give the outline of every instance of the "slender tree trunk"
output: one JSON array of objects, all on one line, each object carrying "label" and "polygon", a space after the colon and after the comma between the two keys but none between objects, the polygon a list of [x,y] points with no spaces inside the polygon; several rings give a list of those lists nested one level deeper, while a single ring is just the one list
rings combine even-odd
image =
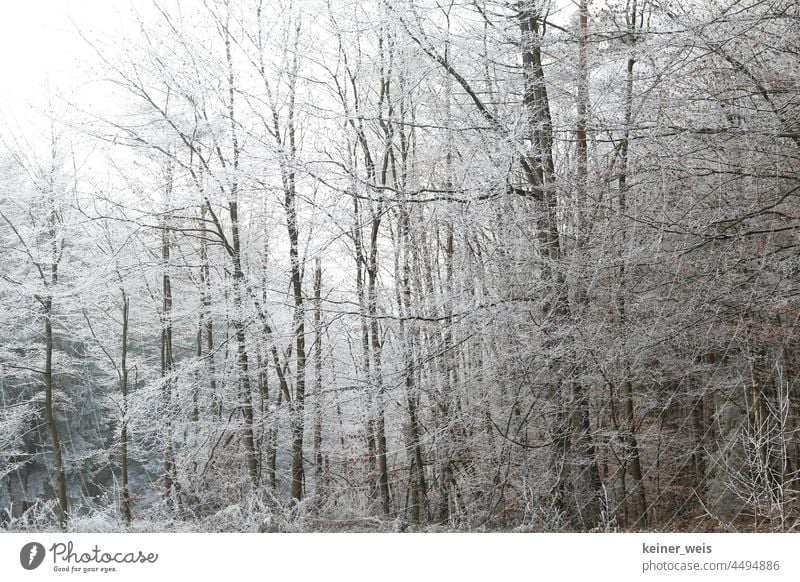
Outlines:
[{"label": "slender tree trunk", "polygon": [[588,149],[587,142],[587,121],[589,98],[588,59],[586,42],[588,23],[588,15],[587,0],[580,0],[579,7],[578,50],[578,75],[576,109],[577,109],[576,130],[576,225],[579,232],[585,227],[582,219],[587,208]]},{"label": "slender tree trunk", "polygon": [[[622,383],[622,395],[625,420],[625,431],[623,437],[627,450],[626,459],[631,464],[628,471],[633,481],[633,493],[635,504],[635,527],[643,528],[647,526],[647,505],[639,450],[635,432],[635,419],[633,386],[629,378],[625,378]],[[633,89],[634,81],[633,74],[635,62],[634,56],[630,56],[627,61],[626,72],[624,116],[624,134],[620,146],[620,172],[618,181],[619,193],[619,215],[623,220],[627,211],[627,184],[629,160],[629,148],[632,117]],[[623,335],[627,326],[626,293],[627,289],[624,256],[626,240],[624,228],[620,228],[621,239],[620,256],[618,308]],[[638,16],[636,0],[633,0],[630,13],[626,15],[628,23],[626,41],[632,48],[636,42],[636,20]]]},{"label": "slender tree trunk", "polygon": [[129,483],[128,452],[128,384],[129,372],[127,364],[128,346],[129,316],[130,303],[126,293],[122,289],[122,339],[120,373],[120,385],[122,400],[121,445],[120,453],[122,489],[121,496],[121,508],[125,524],[129,525],[132,519]]},{"label": "slender tree trunk", "polygon": [[[66,529],[69,515],[66,478],[60,436],[56,420],[53,400],[54,384],[53,359],[54,341],[53,324],[53,294],[58,284],[58,268],[61,252],[57,234],[58,215],[56,208],[54,189],[54,169],[50,175],[49,202],[50,206],[47,219],[48,229],[48,238],[50,245],[50,264],[49,281],[45,281],[47,289],[47,294],[42,301],[44,309],[45,361],[44,373],[45,389],[45,411],[46,421],[50,435],[54,454],[54,468],[56,476],[59,507],[59,524],[62,529]],[[53,139],[53,160],[55,160],[55,139]]]},{"label": "slender tree trunk", "polygon": [[171,281],[169,272],[170,254],[170,241],[168,228],[165,220],[161,230],[162,288],[162,305],[161,314],[162,322],[160,340],[160,357],[162,384],[162,398],[164,429],[164,499],[169,504],[175,504],[176,472],[173,445],[173,404],[172,400],[174,363],[172,339],[172,298]]},{"label": "slender tree trunk", "polygon": [[[202,381],[201,370],[197,370],[194,375],[191,391],[192,399],[192,406],[190,416],[191,422],[196,424],[199,420],[200,416],[200,388]],[[198,363],[202,361],[204,344],[203,339],[203,331],[204,327],[203,316],[201,306],[195,337],[195,355]]]},{"label": "slender tree trunk", "polygon": [[238,203],[232,200],[229,204],[229,212],[231,219],[233,250],[233,297],[234,311],[233,324],[236,337],[241,405],[245,425],[243,438],[246,466],[253,486],[257,486],[259,479],[258,456],[255,448],[254,419],[252,400],[252,392],[249,371],[249,361],[246,343],[246,335],[243,312],[244,276],[242,269],[238,211]]},{"label": "slender tree trunk", "polygon": [[374,407],[371,401],[373,388],[373,378],[371,360],[372,356],[370,344],[370,330],[368,318],[367,293],[363,275],[367,262],[365,256],[362,235],[362,214],[357,193],[354,188],[353,192],[354,214],[355,222],[353,234],[356,268],[356,290],[359,303],[360,337],[364,378],[368,385],[368,394],[370,398],[369,409],[366,429],[367,445],[367,452],[370,463],[371,476],[370,481],[370,492],[376,499],[379,495],[378,478],[379,470],[376,449]]},{"label": "slender tree trunk", "polygon": [[[60,438],[54,411],[53,396],[54,385],[53,380],[53,334],[52,323],[53,307],[52,296],[46,296],[44,302],[45,365],[44,371],[45,389],[45,408],[46,420],[52,443],[54,453],[58,500],[59,504],[59,524],[62,529],[66,529],[68,517],[68,505],[66,479]],[[51,281],[55,282],[57,278],[57,265],[52,263]]]},{"label": "slender tree trunk", "polygon": [[624,436],[628,451],[629,472],[633,482],[633,492],[635,504],[635,520],[633,526],[643,528],[647,526],[647,505],[639,451],[635,431],[635,422],[633,400],[633,390],[631,382],[627,380],[622,383],[622,391],[626,424]]},{"label": "slender tree trunk", "polygon": [[408,210],[403,199],[400,211],[396,273],[396,279],[402,282],[402,286],[396,286],[397,300],[401,317],[399,323],[404,355],[404,380],[408,420],[406,440],[410,467],[409,472],[409,519],[418,523],[427,518],[428,511],[427,502],[427,489],[418,415],[418,392],[415,381],[414,332],[415,324],[412,318],[411,257]]},{"label": "slender tree trunk", "polygon": [[[454,248],[452,220],[446,224],[445,261],[446,279],[444,283],[444,292],[445,296],[443,328],[441,332],[442,352],[440,359],[440,372],[442,376],[442,392],[439,405],[441,414],[442,435],[441,450],[441,461],[439,483],[439,497],[438,520],[444,523],[450,519],[450,493],[454,480],[452,466],[454,453],[456,449],[455,436],[453,430],[457,405],[456,386],[453,380],[455,362],[452,329],[453,260]],[[450,180],[446,186],[451,187]],[[448,167],[450,162],[448,158]]]},{"label": "slender tree trunk", "polygon": [[322,285],[322,275],[321,260],[318,256],[315,260],[314,287],[314,316],[315,338],[314,352],[315,382],[314,392],[315,398],[314,423],[314,440],[315,480],[316,494],[320,495],[324,488],[325,477],[323,464],[322,441],[322,418],[324,407],[322,373],[322,334],[323,336],[321,291]]},{"label": "slender tree trunk", "polygon": [[283,399],[283,391],[278,391],[276,400],[275,409],[272,421],[272,425],[268,434],[267,453],[267,472],[268,482],[273,493],[277,490],[277,437],[280,426],[280,418],[279,413]]},{"label": "slender tree trunk", "polygon": [[300,259],[296,182],[297,143],[295,117],[296,85],[299,73],[298,60],[300,25],[299,20],[295,26],[294,46],[287,50],[291,55],[288,74],[288,93],[285,108],[287,118],[285,128],[281,131],[279,110],[268,81],[263,63],[263,48],[259,39],[260,70],[272,111],[272,126],[269,130],[275,140],[280,152],[279,165],[284,197],[283,201],[289,242],[290,281],[294,304],[293,325],[295,360],[295,388],[293,398],[289,396],[288,387],[279,364],[276,350],[273,345],[273,357],[282,387],[290,407],[292,443],[291,482],[291,496],[296,502],[303,499],[304,469],[303,459],[305,418],[306,349],[305,342],[305,310],[302,285],[303,271]]},{"label": "slender tree trunk", "polygon": [[409,159],[412,152],[413,126],[407,131],[408,126],[406,100],[410,94],[407,90],[406,80],[402,72],[399,75],[400,92],[399,111],[401,123],[397,129],[400,143],[400,173],[394,172],[395,186],[400,194],[395,260],[395,289],[398,311],[401,316],[399,324],[403,350],[404,381],[408,419],[405,438],[409,465],[409,485],[407,509],[408,519],[418,523],[429,520],[428,496],[419,417],[419,403],[420,393],[416,383],[415,346],[418,342],[418,323],[413,319],[414,311],[412,293],[412,255],[409,208],[406,196],[409,168]]},{"label": "slender tree trunk", "polygon": [[303,482],[304,478],[303,455],[305,381],[306,354],[305,347],[305,316],[302,289],[302,276],[299,255],[297,221],[292,170],[292,184],[291,189],[287,190],[285,204],[290,245],[291,281],[294,298],[294,324],[296,367],[295,382],[295,393],[292,402],[292,469],[291,496],[298,501],[303,498]]},{"label": "slender tree trunk", "polygon": [[377,314],[377,269],[378,261],[377,238],[380,220],[379,215],[374,217],[372,221],[370,250],[367,270],[368,278],[368,299],[367,304],[370,321],[370,327],[372,362],[372,379],[371,386],[374,393],[374,438],[378,477],[378,482],[382,513],[387,516],[390,511],[391,505],[390,492],[388,478],[387,454],[382,368],[382,343],[380,337],[380,329]]},{"label": "slender tree trunk", "polygon": [[[438,485],[439,495],[438,520],[444,524],[450,520],[451,490],[454,485],[453,459],[457,446],[455,442],[454,427],[458,402],[456,375],[456,357],[452,331],[453,299],[454,290],[453,281],[454,241],[453,234],[453,216],[446,218],[444,254],[445,264],[445,280],[440,283],[444,297],[444,318],[440,330],[441,354],[439,361],[442,388],[438,403],[441,416],[440,464]],[[444,187],[449,190],[453,188],[453,145],[454,134],[450,128],[454,121],[452,115],[452,77],[447,75],[445,83],[445,122],[447,126],[445,164],[446,171]],[[448,16],[448,36],[445,43],[444,62],[449,67],[450,55],[450,21]],[[451,204],[450,212],[455,211]],[[440,233],[437,228],[437,240]]]},{"label": "slender tree trunk", "polygon": [[[580,0],[579,9],[578,44],[578,65],[576,137],[576,173],[575,226],[577,233],[577,252],[582,251],[587,241],[590,226],[586,222],[588,198],[588,165],[587,120],[589,102],[588,59],[586,42],[588,23],[588,15],[587,0]],[[574,380],[573,385],[573,399],[576,407],[579,456],[579,466],[583,467],[582,476],[588,497],[581,518],[585,529],[591,529],[599,523],[604,499],[599,471],[595,446],[591,430],[591,423],[589,405],[589,389],[579,380]],[[578,303],[586,304],[586,294],[582,282],[578,281],[577,286]]]},{"label": "slender tree trunk", "polygon": [[227,81],[228,97],[227,107],[230,126],[232,151],[230,188],[228,209],[231,222],[231,228],[233,275],[233,293],[234,313],[233,322],[237,346],[237,358],[239,370],[239,381],[241,408],[244,419],[243,443],[245,450],[245,462],[253,487],[257,486],[259,481],[258,455],[256,450],[254,428],[254,418],[244,317],[244,303],[245,285],[242,261],[238,199],[239,187],[239,171],[240,149],[235,107],[236,83],[231,48],[232,42],[230,28],[230,7],[226,5],[228,9],[223,29],[228,77]]},{"label": "slender tree trunk", "polygon": [[[214,322],[211,312],[211,289],[210,266],[207,241],[208,233],[206,226],[207,207],[204,203],[201,207],[200,224],[200,293],[201,327],[200,331],[201,341],[204,335],[205,347],[205,352],[204,362],[207,373],[210,392],[211,410],[211,416],[217,419],[221,418],[222,411],[221,400],[218,391],[215,364]],[[202,347],[197,349],[202,353]]]},{"label": "slender tree trunk", "polygon": [[[271,405],[269,389],[269,348],[268,341],[271,336],[271,330],[264,329],[262,344],[258,355],[259,383],[262,405],[261,421],[263,425],[262,438],[265,442],[260,448],[266,465],[266,476],[268,487],[274,492],[277,486],[275,467],[276,457],[277,419],[277,408],[270,410]],[[267,267],[269,263],[269,238],[265,230],[262,252],[262,292],[261,297],[262,305],[266,305],[268,284]],[[265,216],[267,216],[267,201],[265,196],[264,205]],[[270,413],[275,415],[274,422],[270,423]],[[280,390],[277,390],[277,400],[280,401]]]}]

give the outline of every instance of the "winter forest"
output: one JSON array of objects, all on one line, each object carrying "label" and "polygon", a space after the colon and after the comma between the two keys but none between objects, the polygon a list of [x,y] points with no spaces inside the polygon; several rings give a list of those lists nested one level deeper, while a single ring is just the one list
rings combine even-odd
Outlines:
[{"label": "winter forest", "polygon": [[792,0],[149,0],[121,4],[113,30],[72,24],[91,56],[81,63],[78,88],[47,87],[46,106],[2,115],[0,123],[0,524],[13,531],[799,531],[800,521],[800,5]]}]

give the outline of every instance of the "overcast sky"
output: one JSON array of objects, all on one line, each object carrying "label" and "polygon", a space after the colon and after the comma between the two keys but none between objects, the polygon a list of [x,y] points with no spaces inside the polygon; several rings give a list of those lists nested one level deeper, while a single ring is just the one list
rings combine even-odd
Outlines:
[{"label": "overcast sky", "polygon": [[[13,117],[25,117],[26,105],[41,108],[46,106],[49,86],[53,93],[60,93],[68,98],[78,86],[87,89],[86,84],[95,80],[86,71],[86,63],[96,62],[94,51],[79,34],[78,29],[89,38],[114,38],[114,31],[122,29],[130,17],[131,0],[0,0],[0,52],[3,56],[0,60],[0,114]],[[558,23],[573,9],[571,0],[557,0],[551,18]],[[146,11],[151,2],[147,0],[133,1],[137,9]],[[89,89],[89,95],[97,96]]]},{"label": "overcast sky", "polygon": [[89,36],[119,27],[120,19],[119,14],[125,10],[129,0],[3,0],[0,22],[0,53],[3,57],[0,61],[0,102],[5,108],[10,107],[17,111],[25,102],[41,107],[48,83],[68,90],[83,80],[81,63],[92,57],[91,49],[80,37],[76,29],[76,24]]}]

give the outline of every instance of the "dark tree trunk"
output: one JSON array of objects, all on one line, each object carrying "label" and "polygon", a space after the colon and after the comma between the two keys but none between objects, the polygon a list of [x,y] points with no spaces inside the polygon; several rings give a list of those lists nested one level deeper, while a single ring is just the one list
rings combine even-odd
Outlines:
[{"label": "dark tree trunk", "polygon": [[129,483],[128,458],[128,384],[129,372],[127,364],[130,301],[123,289],[122,294],[122,339],[120,373],[120,387],[122,398],[122,415],[120,440],[121,444],[120,454],[122,487],[121,496],[121,509],[126,526],[130,524],[132,516]]},{"label": "dark tree trunk", "polygon": [[160,358],[162,383],[162,400],[164,429],[164,496],[166,503],[175,505],[176,500],[176,472],[173,445],[173,379],[174,363],[172,337],[172,296],[171,281],[169,272],[170,254],[170,241],[168,227],[165,223],[162,227],[161,249],[162,269],[162,296],[160,350]]},{"label": "dark tree trunk", "polygon": [[[46,421],[52,444],[54,455],[54,468],[56,477],[59,508],[59,524],[62,529],[66,529],[68,518],[68,508],[67,489],[61,442],[54,411],[53,394],[54,389],[53,374],[53,331],[52,324],[53,304],[51,296],[46,296],[44,300],[45,365],[44,369],[45,391],[45,409]],[[51,273],[51,281],[55,284],[57,277],[57,266],[53,262]]]},{"label": "dark tree trunk", "polygon": [[314,394],[315,398],[314,421],[314,446],[315,480],[316,494],[320,495],[323,491],[325,478],[323,462],[322,443],[322,419],[324,407],[322,373],[322,339],[323,333],[321,292],[322,284],[322,272],[321,261],[318,256],[315,261],[314,284],[314,325],[315,331],[314,354],[315,379]]}]

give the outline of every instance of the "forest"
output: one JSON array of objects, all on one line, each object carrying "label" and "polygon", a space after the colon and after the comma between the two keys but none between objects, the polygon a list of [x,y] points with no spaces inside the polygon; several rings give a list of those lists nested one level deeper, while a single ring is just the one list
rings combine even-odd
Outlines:
[{"label": "forest", "polygon": [[47,88],[46,108],[0,117],[0,528],[16,531],[437,532],[800,531],[800,3],[786,0],[149,0],[122,3],[115,29],[73,24],[92,57],[80,64],[78,89]]}]

